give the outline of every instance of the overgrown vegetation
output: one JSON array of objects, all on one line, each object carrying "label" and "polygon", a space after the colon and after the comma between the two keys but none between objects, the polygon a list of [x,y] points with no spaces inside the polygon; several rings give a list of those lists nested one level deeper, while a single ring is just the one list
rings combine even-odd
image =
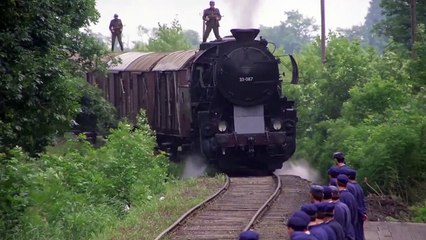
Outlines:
[{"label": "overgrown vegetation", "polygon": [[224,184],[224,179],[223,175],[219,175],[214,178],[207,178],[189,179],[169,182],[165,184],[165,193],[151,196],[148,196],[148,201],[142,206],[134,206],[125,220],[110,228],[94,239],[121,239],[125,240],[140,239],[154,239],[162,232],[172,224],[184,213],[201,202],[214,193]]},{"label": "overgrown vegetation", "polygon": [[[191,48],[194,41],[194,37],[198,37],[198,35],[194,36],[194,32],[184,32],[178,20],[174,19],[170,25],[158,23],[158,28],[155,28],[150,31],[142,26],[139,26],[139,34],[142,38],[145,34],[149,36],[147,44],[142,41],[136,42],[135,46],[134,48],[139,51],[170,52],[172,51],[183,50],[187,50]],[[189,35],[192,38],[188,38]]]},{"label": "overgrown vegetation", "polygon": [[[381,191],[399,198],[410,204],[420,203],[416,209],[415,221],[425,219],[424,208],[426,176],[424,173],[426,168],[426,93],[423,67],[426,62],[424,51],[426,44],[424,19],[420,18],[415,46],[408,46],[402,42],[391,41],[383,53],[379,53],[372,48],[362,44],[357,40],[352,40],[332,33],[328,36],[326,64],[322,64],[320,57],[320,44],[319,40],[310,44],[301,51],[297,58],[301,73],[301,85],[284,87],[285,94],[297,99],[299,117],[298,146],[296,157],[308,159],[325,177],[327,168],[332,164],[331,154],[336,151],[345,151],[349,164],[359,171],[358,176],[361,183],[366,177],[372,186],[380,186]],[[410,39],[409,30],[395,32],[388,28],[387,36],[392,37],[402,33],[406,36],[397,39]],[[393,18],[410,18],[402,11],[393,13]],[[392,13],[386,4],[391,1],[383,1],[383,6],[388,12]],[[395,3],[408,8],[403,1],[394,1]],[[418,10],[423,7],[420,2]],[[383,19],[388,19],[386,14]]]},{"label": "overgrown vegetation", "polygon": [[150,197],[164,191],[165,183],[167,179],[168,161],[165,155],[154,155],[153,151],[155,139],[144,118],[140,117],[138,126],[134,128],[126,123],[120,123],[117,129],[112,130],[105,145],[98,149],[93,148],[88,142],[81,138],[70,140],[63,149],[62,153],[42,154],[37,160],[29,157],[21,149],[17,148],[12,151],[12,157],[1,159],[9,163],[1,171],[0,190],[2,209],[0,228],[1,235],[8,239],[88,239],[103,231],[106,227],[114,224],[125,215],[125,209],[127,205],[143,207]]}]

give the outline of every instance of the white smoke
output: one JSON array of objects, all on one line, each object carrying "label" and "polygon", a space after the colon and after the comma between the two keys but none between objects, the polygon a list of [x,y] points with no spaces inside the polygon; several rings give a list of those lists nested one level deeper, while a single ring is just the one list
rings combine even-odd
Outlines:
[{"label": "white smoke", "polygon": [[237,25],[233,28],[258,28],[258,24],[257,26],[254,21],[258,11],[260,3],[260,0],[224,0],[225,3],[229,5],[231,10],[232,10],[231,14]]},{"label": "white smoke", "polygon": [[281,175],[295,175],[308,180],[315,183],[321,182],[320,174],[319,174],[318,170],[312,168],[306,160],[291,160],[293,161],[288,161],[284,163],[282,168],[275,171],[276,174]]},{"label": "white smoke", "polygon": [[184,169],[182,174],[182,178],[188,178],[197,177],[205,175],[205,171],[207,167],[206,161],[205,160],[202,156],[195,154],[191,154],[184,158]]}]

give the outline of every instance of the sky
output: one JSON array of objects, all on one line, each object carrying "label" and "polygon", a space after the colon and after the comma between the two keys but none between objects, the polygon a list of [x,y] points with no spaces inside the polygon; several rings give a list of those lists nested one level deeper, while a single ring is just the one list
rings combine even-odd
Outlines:
[{"label": "sky", "polygon": [[[124,26],[123,33],[123,41],[126,46],[132,42],[142,39],[138,34],[138,26],[141,25],[146,28],[153,28],[158,26],[158,23],[170,25],[173,19],[178,19],[184,30],[189,29],[197,31],[201,37],[202,29],[202,21],[201,17],[203,9],[209,8],[209,0],[96,0],[97,8],[100,14],[100,18],[98,23],[90,27],[93,32],[109,36],[110,33],[108,29],[109,23],[115,13],[117,13],[122,21]],[[216,0],[216,7],[219,8],[222,15],[221,26],[219,30],[222,36],[230,35],[230,29],[235,28],[243,28],[252,27],[257,28],[261,25],[270,27],[279,25],[281,21],[285,21],[284,11],[298,10],[304,17],[314,18],[318,26],[321,22],[320,5],[320,0]],[[325,0],[326,29],[331,30],[336,30],[336,28],[349,28],[354,25],[359,25],[363,23],[368,11],[370,0]],[[214,38],[214,34],[211,32],[209,40]]]}]

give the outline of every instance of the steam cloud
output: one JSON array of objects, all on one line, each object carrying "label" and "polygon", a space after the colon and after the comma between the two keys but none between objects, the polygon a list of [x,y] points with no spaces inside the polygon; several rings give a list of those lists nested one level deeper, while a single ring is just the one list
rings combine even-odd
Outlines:
[{"label": "steam cloud", "polygon": [[321,182],[320,176],[319,172],[315,169],[312,168],[306,160],[297,160],[293,161],[288,161],[284,163],[282,169],[279,169],[274,172],[280,175],[295,175],[308,180],[312,182],[317,183]]},{"label": "steam cloud", "polygon": [[207,167],[207,165],[204,159],[200,156],[195,154],[192,154],[187,156],[184,160],[184,169],[182,174],[182,178],[186,179],[187,178],[197,177],[205,175],[205,171]]},{"label": "steam cloud", "polygon": [[225,2],[229,5],[231,10],[232,10],[231,15],[231,16],[235,21],[237,25],[235,28],[257,28],[258,26],[254,24],[255,17],[259,8],[260,2],[260,0],[227,0],[223,2]]}]

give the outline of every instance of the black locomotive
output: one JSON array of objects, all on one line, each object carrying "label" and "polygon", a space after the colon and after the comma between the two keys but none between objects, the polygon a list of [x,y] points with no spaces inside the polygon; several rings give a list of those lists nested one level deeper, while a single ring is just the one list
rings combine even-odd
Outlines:
[{"label": "black locomotive", "polygon": [[[282,82],[279,71],[279,60],[267,49],[267,40],[256,40],[259,29],[232,29],[232,37],[227,37],[220,41],[202,43],[199,50],[180,51],[169,53],[125,53],[118,56],[122,59],[121,64],[110,68],[107,77],[96,74],[88,74],[88,81],[98,85],[102,89],[106,98],[115,105],[121,117],[134,119],[140,108],[146,109],[148,120],[152,128],[156,131],[158,144],[161,149],[170,153],[174,157],[190,152],[198,151],[210,162],[224,172],[231,173],[266,174],[282,167],[282,163],[289,159],[295,151],[296,126],[297,116],[294,102],[281,95],[281,86]],[[293,68],[293,82],[297,77],[297,66],[294,59],[290,57]]]},{"label": "black locomotive", "polygon": [[[260,30],[256,29],[232,29],[233,38],[219,42],[204,43],[200,47],[201,52],[193,62],[191,84],[191,100],[193,123],[196,139],[200,140],[200,149],[209,161],[217,163],[219,168],[227,172],[244,172],[248,169],[255,170],[259,172],[269,172],[282,167],[282,163],[291,157],[295,150],[296,127],[297,117],[294,101],[290,101],[285,97],[281,97],[281,82],[278,65],[280,61],[269,52],[266,40],[254,40]],[[292,58],[293,66],[297,66]]]}]

